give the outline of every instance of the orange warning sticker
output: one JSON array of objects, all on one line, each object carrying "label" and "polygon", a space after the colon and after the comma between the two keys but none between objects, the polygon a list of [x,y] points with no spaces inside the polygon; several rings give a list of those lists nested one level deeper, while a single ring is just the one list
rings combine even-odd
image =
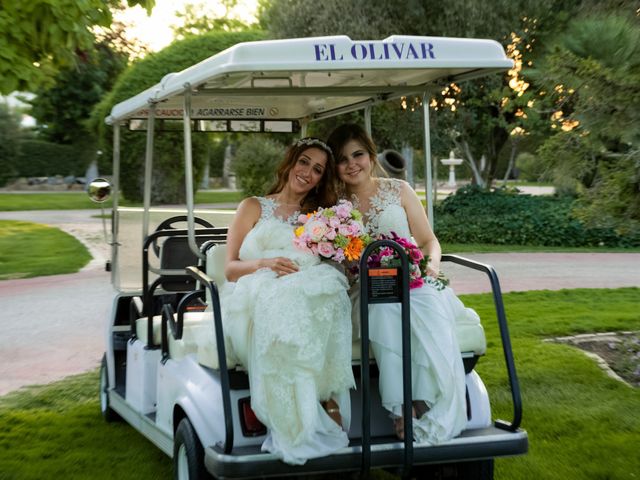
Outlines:
[{"label": "orange warning sticker", "polygon": [[398,274],[398,269],[396,268],[390,268],[386,269],[382,268],[379,268],[375,269],[370,269],[368,272],[370,277],[387,276],[397,276]]}]

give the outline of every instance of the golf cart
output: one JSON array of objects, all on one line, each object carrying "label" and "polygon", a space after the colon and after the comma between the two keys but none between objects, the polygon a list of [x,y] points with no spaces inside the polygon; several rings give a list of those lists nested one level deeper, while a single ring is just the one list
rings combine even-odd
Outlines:
[{"label": "golf cart", "polygon": [[[251,394],[246,370],[226,359],[218,289],[225,281],[223,270],[226,230],[233,213],[221,210],[198,210],[194,208],[191,132],[229,131],[306,133],[308,123],[363,109],[368,131],[372,105],[413,94],[425,98],[445,85],[512,67],[499,43],[488,40],[395,36],[379,41],[354,41],[342,36],[241,43],[180,72],[166,75],[160,83],[113,107],[107,121],[113,128],[113,157],[112,280],[117,291],[106,333],[106,351],[101,370],[101,411],[108,421],[120,416],[173,459],[176,478],[254,478],[359,471],[366,475],[371,468],[383,468],[417,476],[437,474],[439,478],[493,479],[493,458],[523,454],[528,450],[527,433],[520,428],[521,400],[499,284],[493,268],[459,257],[445,254],[442,260],[487,273],[492,287],[513,404],[513,417],[510,421],[492,420],[488,394],[474,366],[487,349],[483,328],[473,310],[457,320],[456,329],[466,370],[467,426],[461,435],[437,446],[426,446],[412,442],[410,414],[405,413],[405,440],[399,441],[378,396],[376,366],[370,358],[367,333],[368,304],[378,300],[402,302],[406,360],[409,356],[407,268],[400,269],[395,297],[371,293],[366,260],[362,260],[362,334],[353,347],[353,369],[360,387],[352,392],[350,445],[331,456],[313,459],[300,466],[287,465],[260,448],[267,432],[251,409]],[[151,207],[154,132],[179,121],[184,132],[186,205],[183,209]],[[123,127],[147,133],[143,208],[120,207],[119,203],[120,131]],[[428,216],[433,221],[428,101],[423,101]],[[409,382],[405,382],[405,410],[411,406]],[[410,379],[410,363],[406,361],[403,376]],[[213,322],[215,336],[208,333]]]}]

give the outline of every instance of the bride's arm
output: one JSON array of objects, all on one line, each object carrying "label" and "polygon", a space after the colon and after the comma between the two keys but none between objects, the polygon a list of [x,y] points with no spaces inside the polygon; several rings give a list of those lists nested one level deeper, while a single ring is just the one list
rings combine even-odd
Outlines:
[{"label": "bride's arm", "polygon": [[408,184],[403,182],[401,190],[401,201],[406,213],[411,233],[416,243],[423,253],[429,257],[428,268],[428,274],[432,276],[437,277],[440,268],[441,254],[441,248],[439,242],[430,225],[425,209],[416,193]]},{"label": "bride's arm", "polygon": [[257,223],[261,214],[261,207],[259,201],[253,196],[242,201],[239,206],[228,231],[226,256],[225,265],[225,275],[228,280],[234,282],[244,275],[250,274],[262,268],[269,268],[275,271],[279,275],[283,275],[297,271],[297,266],[287,258],[281,257],[265,259],[249,260],[239,260],[239,254],[240,248],[246,236]]}]

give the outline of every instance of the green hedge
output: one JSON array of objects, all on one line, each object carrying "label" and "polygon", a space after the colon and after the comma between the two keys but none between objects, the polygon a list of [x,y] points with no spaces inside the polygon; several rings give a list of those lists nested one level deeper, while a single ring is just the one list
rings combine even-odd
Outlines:
[{"label": "green hedge", "polygon": [[70,145],[64,145],[38,140],[25,140],[20,143],[20,151],[16,166],[17,171],[15,176],[22,177],[47,176],[60,175],[65,176],[69,175],[82,176],[85,174],[87,163],[86,159],[81,154],[81,150]]},{"label": "green hedge", "polygon": [[559,246],[604,246],[621,247],[640,246],[640,232],[622,235],[609,228],[590,228],[571,215],[574,199],[565,197],[535,196],[521,194],[514,190],[500,189],[490,192],[472,186],[463,188],[436,207],[435,216],[435,229],[439,240],[445,243],[474,243],[520,245]]}]

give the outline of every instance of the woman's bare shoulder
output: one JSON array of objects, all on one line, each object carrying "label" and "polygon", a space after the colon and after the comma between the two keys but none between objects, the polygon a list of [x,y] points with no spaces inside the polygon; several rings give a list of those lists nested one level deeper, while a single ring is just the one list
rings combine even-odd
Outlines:
[{"label": "woman's bare shoulder", "polygon": [[258,197],[247,197],[241,201],[237,208],[236,215],[244,218],[251,219],[259,219],[262,211],[262,206],[260,201]]}]

